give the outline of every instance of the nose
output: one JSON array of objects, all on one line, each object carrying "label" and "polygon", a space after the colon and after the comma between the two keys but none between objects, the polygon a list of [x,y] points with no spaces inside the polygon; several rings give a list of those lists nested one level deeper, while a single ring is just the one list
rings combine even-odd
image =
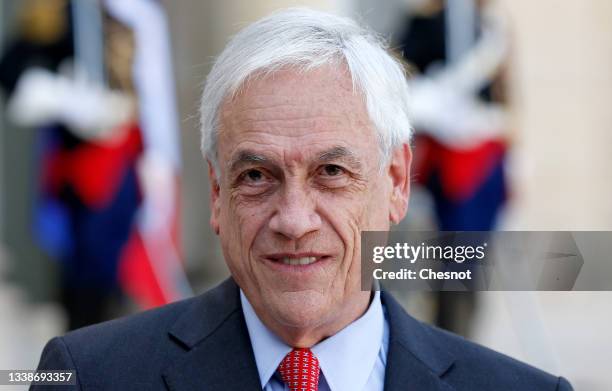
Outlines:
[{"label": "nose", "polygon": [[304,189],[297,185],[294,186],[288,185],[283,193],[274,214],[269,222],[269,226],[272,231],[285,237],[292,240],[297,240],[312,232],[318,231],[321,227],[321,218],[316,209],[316,204],[306,189]]}]

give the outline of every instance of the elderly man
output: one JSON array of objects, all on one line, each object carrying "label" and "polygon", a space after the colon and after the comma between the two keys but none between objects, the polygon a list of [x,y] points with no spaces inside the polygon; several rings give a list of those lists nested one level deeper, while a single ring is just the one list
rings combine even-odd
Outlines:
[{"label": "elderly man", "polygon": [[290,10],[276,13],[245,28],[226,46],[207,79],[201,105],[203,150],[209,166],[211,189],[211,225],[219,237],[232,278],[201,296],[133,316],[82,329],[51,340],[42,355],[40,369],[75,369],[78,386],[83,389],[272,390],[566,390],[572,387],[565,381],[412,319],[388,293],[361,291],[360,234],[362,230],[387,230],[405,216],[409,191],[410,131],[407,110],[408,91],[401,65],[386,52],[378,39],[348,19],[308,10]]}]

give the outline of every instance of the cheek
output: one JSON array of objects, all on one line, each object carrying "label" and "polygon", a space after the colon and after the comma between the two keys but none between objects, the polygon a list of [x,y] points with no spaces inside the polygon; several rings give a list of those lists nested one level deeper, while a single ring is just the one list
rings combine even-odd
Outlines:
[{"label": "cheek", "polygon": [[234,255],[238,255],[242,260],[246,260],[250,249],[258,233],[262,228],[265,223],[267,211],[267,205],[257,202],[248,201],[232,192],[228,192],[221,210],[223,224],[222,232],[224,231],[225,240],[229,249],[233,249]]},{"label": "cheek", "polygon": [[319,196],[317,201],[319,212],[325,220],[329,222],[333,231],[335,231],[343,240],[352,234],[352,233],[359,225],[360,206],[356,199],[355,195],[348,196],[344,195],[339,195],[332,193],[324,193]]},{"label": "cheek", "polygon": [[372,181],[373,185],[369,189],[364,203],[365,207],[362,211],[362,216],[363,223],[362,230],[367,231],[383,231],[389,229],[389,222],[390,200],[391,188],[390,183],[386,177],[376,177],[376,179]]},{"label": "cheek", "polygon": [[336,199],[332,197],[323,200],[322,204],[327,215],[337,231],[342,233],[344,237],[349,236],[360,235],[361,231],[368,230],[383,230],[388,226],[389,200],[383,183],[378,183],[360,193],[347,197]]},{"label": "cheek", "polygon": [[251,260],[251,251],[265,221],[264,210],[264,206],[259,207],[242,201],[238,198],[230,195],[225,197],[221,209],[221,229],[219,235],[225,259],[228,267],[232,275],[243,289],[253,290],[253,283],[257,284],[256,270]]},{"label": "cheek", "polygon": [[324,237],[335,237],[342,242],[343,258],[342,269],[346,274],[355,261],[359,259],[360,245],[360,231],[363,229],[365,221],[365,213],[368,203],[364,193],[355,193],[348,196],[339,196],[331,194],[322,196],[319,203],[323,217],[328,223],[332,232],[326,233]]}]

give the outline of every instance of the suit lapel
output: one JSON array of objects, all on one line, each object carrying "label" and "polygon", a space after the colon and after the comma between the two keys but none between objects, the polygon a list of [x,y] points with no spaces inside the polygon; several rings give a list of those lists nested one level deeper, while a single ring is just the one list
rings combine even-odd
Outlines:
[{"label": "suit lapel", "polygon": [[233,280],[229,279],[205,295],[180,317],[169,332],[170,336],[186,350],[183,356],[164,371],[163,378],[169,389],[175,391],[198,390],[204,391],[225,390],[261,390],[260,382],[250,341],[239,300],[239,291]]},{"label": "suit lapel", "polygon": [[[238,390],[245,391],[261,389],[257,368],[240,302],[238,288],[232,279],[228,279],[218,287],[198,298],[177,320],[169,332],[170,338],[184,350],[180,358],[169,365],[162,375],[168,388],[173,391],[201,390],[206,391]],[[437,341],[428,328],[408,315],[398,303],[387,293],[383,291],[381,297],[386,310],[390,329],[389,345],[385,378],[385,391],[419,390],[428,391],[451,391],[455,389],[441,378],[453,366],[454,358]]]},{"label": "suit lapel", "polygon": [[385,373],[385,391],[426,390],[450,391],[455,389],[441,378],[453,365],[454,359],[443,347],[438,345],[437,340],[430,334],[430,330],[406,313],[402,307],[387,293],[383,291],[381,297],[386,310],[390,329],[389,347],[387,357],[387,365]]}]

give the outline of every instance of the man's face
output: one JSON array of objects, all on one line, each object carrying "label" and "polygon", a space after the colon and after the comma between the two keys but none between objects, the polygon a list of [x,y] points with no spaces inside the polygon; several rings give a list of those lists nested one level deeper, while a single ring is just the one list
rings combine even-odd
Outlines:
[{"label": "man's face", "polygon": [[[318,327],[336,321],[346,313],[345,308],[370,295],[360,291],[360,231],[365,230],[388,230],[390,220],[400,220],[406,210],[407,173],[391,169],[379,170],[380,155],[375,131],[368,117],[362,95],[353,91],[352,80],[343,67],[325,67],[302,73],[288,69],[249,81],[233,99],[225,101],[221,111],[221,127],[218,139],[218,157],[220,173],[212,173],[212,225],[219,234],[225,258],[232,274],[263,321],[290,327]],[[409,164],[409,152],[407,148],[392,160]]]}]

